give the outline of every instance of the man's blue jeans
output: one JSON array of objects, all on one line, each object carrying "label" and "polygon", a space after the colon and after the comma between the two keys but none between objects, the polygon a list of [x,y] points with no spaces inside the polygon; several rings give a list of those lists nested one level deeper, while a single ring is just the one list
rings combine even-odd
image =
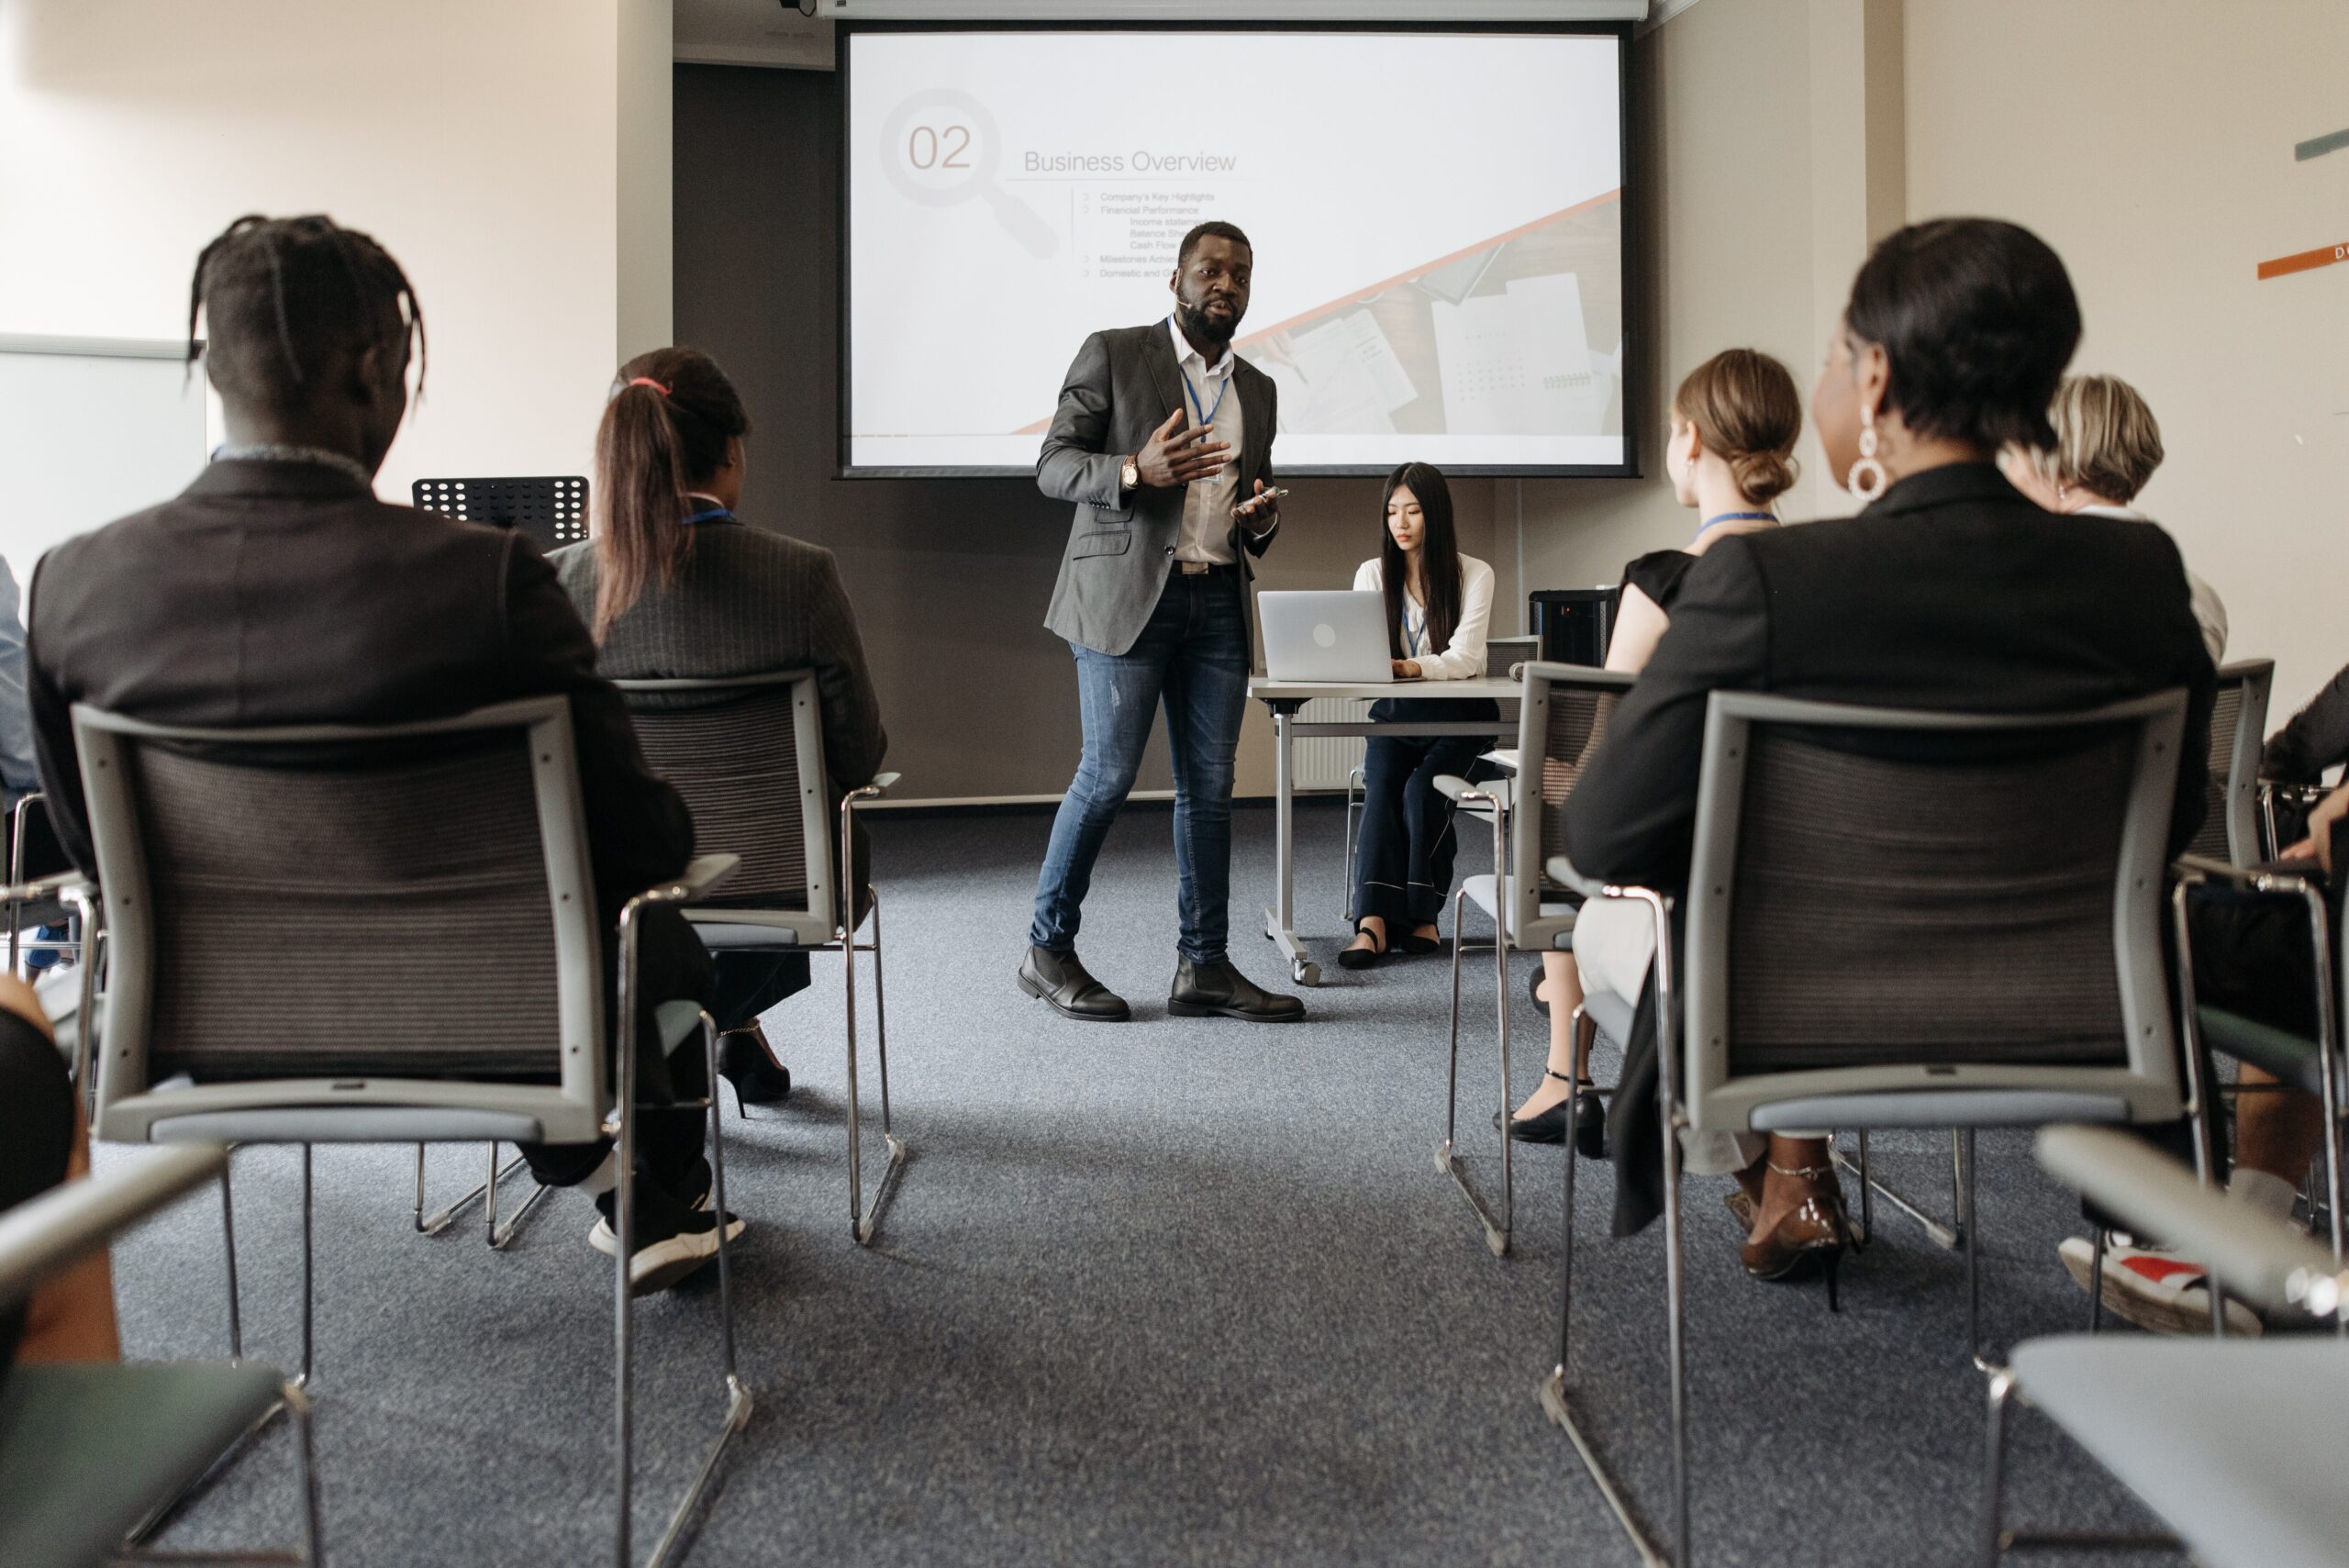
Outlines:
[{"label": "man's blue jeans", "polygon": [[1039,882],[1030,940],[1036,947],[1064,954],[1074,950],[1093,867],[1110,826],[1132,787],[1158,707],[1165,708],[1176,794],[1173,828],[1179,880],[1180,955],[1196,964],[1224,960],[1229,929],[1230,807],[1237,740],[1245,707],[1250,653],[1241,601],[1244,584],[1236,571],[1186,576],[1172,573],[1150,622],[1129,652],[1113,656],[1072,644],[1078,670],[1084,745],[1081,765],[1058,810]]}]

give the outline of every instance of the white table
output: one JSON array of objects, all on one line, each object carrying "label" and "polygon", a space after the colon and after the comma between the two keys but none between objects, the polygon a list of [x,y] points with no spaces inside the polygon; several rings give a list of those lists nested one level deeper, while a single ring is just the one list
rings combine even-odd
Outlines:
[{"label": "white table", "polygon": [[1294,906],[1293,743],[1297,739],[1364,737],[1381,733],[1515,739],[1519,724],[1512,711],[1491,720],[1416,720],[1382,724],[1366,720],[1300,721],[1295,717],[1305,703],[1317,699],[1371,700],[1390,697],[1515,702],[1523,692],[1520,682],[1496,678],[1454,681],[1349,684],[1275,681],[1266,676],[1251,676],[1249,695],[1266,704],[1275,723],[1276,752],[1276,889],[1275,907],[1267,910],[1265,932],[1291,963],[1293,979],[1302,986],[1319,985],[1320,972],[1296,932]]}]

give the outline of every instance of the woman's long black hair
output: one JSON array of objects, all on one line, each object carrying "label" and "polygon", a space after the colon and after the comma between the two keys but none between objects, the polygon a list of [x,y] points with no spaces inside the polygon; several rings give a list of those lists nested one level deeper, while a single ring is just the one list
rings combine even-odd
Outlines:
[{"label": "woman's long black hair", "polygon": [[1391,658],[1407,659],[1403,630],[1408,566],[1404,552],[1385,523],[1388,505],[1397,489],[1408,489],[1420,505],[1423,514],[1421,551],[1425,597],[1423,607],[1428,643],[1422,653],[1445,652],[1462,613],[1463,584],[1448,484],[1441,471],[1429,463],[1414,462],[1399,465],[1386,480],[1380,506],[1382,541],[1380,560]]}]

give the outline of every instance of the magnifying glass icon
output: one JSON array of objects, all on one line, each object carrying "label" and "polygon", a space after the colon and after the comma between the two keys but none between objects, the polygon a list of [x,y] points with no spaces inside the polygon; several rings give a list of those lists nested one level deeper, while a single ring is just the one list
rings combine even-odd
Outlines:
[{"label": "magnifying glass icon", "polygon": [[899,105],[884,126],[879,154],[892,183],[906,198],[928,206],[948,207],[976,197],[986,201],[1001,228],[1039,260],[1052,257],[1060,248],[1060,236],[1033,207],[1003,188],[996,176],[1002,154],[1001,134],[991,114],[972,95],[954,89],[932,89],[911,96]]}]

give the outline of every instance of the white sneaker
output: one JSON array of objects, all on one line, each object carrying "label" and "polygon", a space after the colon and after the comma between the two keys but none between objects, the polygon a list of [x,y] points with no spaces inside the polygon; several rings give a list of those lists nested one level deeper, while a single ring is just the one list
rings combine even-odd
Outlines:
[{"label": "white sneaker", "polygon": [[[651,1238],[639,1246],[629,1262],[631,1292],[641,1295],[666,1289],[700,1269],[718,1255],[719,1225],[708,1217],[707,1191],[689,1208],[680,1213],[679,1204],[653,1184],[647,1183],[638,1191],[640,1234]],[[608,1218],[600,1216],[588,1236],[590,1245],[605,1256],[618,1257],[617,1233]],[[725,1217],[725,1240],[733,1242],[746,1228],[745,1220],[729,1214]],[[612,1194],[597,1198],[598,1210],[607,1207]]]},{"label": "white sneaker", "polygon": [[[630,1289],[634,1295],[652,1294],[672,1287],[717,1258],[718,1244],[718,1227],[714,1224],[706,1229],[680,1231],[640,1246],[629,1261]],[[601,1220],[589,1236],[591,1245],[609,1257],[617,1254],[617,1244],[609,1226]],[[732,1217],[726,1227],[726,1240],[737,1240],[748,1226],[740,1217]]]},{"label": "white sneaker", "polygon": [[[2203,1266],[2162,1251],[2108,1240],[2102,1274],[2102,1298],[2105,1308],[2135,1326],[2154,1333],[2190,1335],[2210,1332],[2210,1296]],[[2059,1244],[2059,1253],[2075,1284],[2087,1289],[2095,1262],[2092,1240],[2074,1236]],[[2247,1304],[2230,1296],[2223,1302],[2228,1334],[2254,1338],[2263,1333],[2263,1322]]]}]

